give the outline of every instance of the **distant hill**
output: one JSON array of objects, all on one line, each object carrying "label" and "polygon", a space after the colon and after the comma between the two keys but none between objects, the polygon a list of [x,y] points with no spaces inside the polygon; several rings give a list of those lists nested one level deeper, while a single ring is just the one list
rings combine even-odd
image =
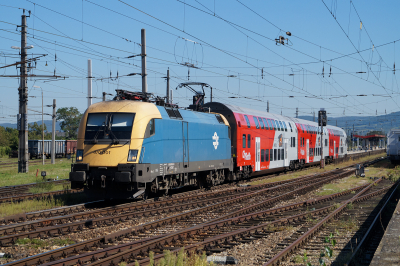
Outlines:
[{"label": "distant hill", "polygon": [[[44,120],[44,124],[46,125],[48,133],[52,131],[52,120]],[[2,123],[0,126],[13,128],[17,128],[17,124],[7,123]],[[61,131],[60,124],[61,123],[56,121],[56,131]],[[42,120],[35,122],[40,125],[42,124]],[[29,123],[30,125],[34,123],[33,121],[33,123]]]},{"label": "distant hill", "polygon": [[[329,117],[328,113],[328,125],[338,126],[348,131],[348,130],[352,131],[354,126],[354,130],[360,134],[363,135],[370,131],[382,131],[386,133],[391,129],[400,127],[400,112],[395,112],[390,114],[378,116],[353,116],[333,117]],[[313,116],[299,116],[299,118],[311,121],[313,121]],[[315,120],[317,123],[317,112]]]}]

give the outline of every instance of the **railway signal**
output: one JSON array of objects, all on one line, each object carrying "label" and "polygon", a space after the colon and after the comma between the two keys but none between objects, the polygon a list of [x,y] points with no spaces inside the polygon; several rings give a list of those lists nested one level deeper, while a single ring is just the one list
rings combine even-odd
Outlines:
[{"label": "railway signal", "polygon": [[324,108],[320,108],[322,109],[318,112],[318,124],[321,128],[320,132],[321,134],[321,153],[320,168],[323,169],[324,167],[323,142],[323,126],[326,126],[327,124],[327,117],[326,112]]}]

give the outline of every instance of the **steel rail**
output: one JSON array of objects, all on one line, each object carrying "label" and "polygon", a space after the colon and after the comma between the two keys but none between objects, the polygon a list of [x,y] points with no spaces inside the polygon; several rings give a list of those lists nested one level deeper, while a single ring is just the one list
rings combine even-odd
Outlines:
[{"label": "steel rail", "polygon": [[[263,215],[273,214],[284,211],[288,211],[298,207],[303,207],[311,204],[311,205],[331,199],[339,197],[351,193],[352,191],[359,190],[365,187],[365,185],[351,189],[331,195],[320,197],[316,199],[301,202],[262,211],[238,217],[235,217],[220,221],[222,218],[218,218],[193,227],[190,229],[198,230],[199,227],[203,227],[207,224],[208,226],[216,228],[225,226],[229,223],[235,224],[239,222]],[[106,255],[109,256],[113,254],[122,252],[122,251],[131,249],[135,247],[143,245],[153,240],[163,237],[162,235],[135,241],[130,243],[129,243],[91,252],[68,258],[54,262],[50,262],[44,265],[71,265],[79,262],[84,263],[88,261],[96,261],[97,259]],[[280,195],[271,199],[266,200],[263,202],[276,202],[294,194],[299,192],[300,188],[295,191],[290,192]],[[166,235],[176,234],[178,233],[170,233]],[[315,183],[310,186],[314,187]],[[187,232],[187,229],[183,230]]]},{"label": "steel rail", "polygon": [[[103,237],[99,237],[99,238],[86,241],[76,244],[63,248],[62,247],[62,251],[57,250],[52,253],[52,251],[34,256],[31,261],[34,261],[42,263],[50,259],[54,259],[58,257],[60,257],[55,253],[60,252],[64,258],[66,256],[71,252],[75,252],[75,253],[82,248],[88,249],[88,248],[92,246],[99,245],[104,242],[111,241],[116,238],[120,238],[130,234],[133,232],[131,231],[127,231],[129,232],[119,232]],[[30,264],[26,264],[28,263],[26,259],[22,261],[21,260],[21,264],[14,264],[17,265],[32,265]],[[171,217],[170,221],[173,221],[174,217]],[[325,175],[328,173],[323,173],[320,175]],[[35,262],[28,262],[31,263],[35,264]],[[348,168],[351,166],[348,166],[344,168]],[[7,264],[10,265],[15,265],[13,264]],[[163,224],[163,222],[160,223]]]},{"label": "steel rail", "polygon": [[[111,242],[115,239],[138,233],[142,231],[161,226],[166,224],[175,222],[185,218],[191,217],[200,213],[220,207],[223,207],[231,203],[241,200],[241,199],[251,197],[248,195],[244,195],[244,196],[220,203],[218,203],[198,209],[168,217],[132,228],[120,231],[101,237],[85,241],[55,250],[33,256],[29,258],[23,259],[7,264],[8,265],[31,265],[42,264],[49,260],[54,260],[59,257],[66,257],[72,253],[76,253],[80,250],[88,250],[92,247],[100,246],[104,243]],[[280,191],[284,187],[288,188],[289,185],[293,186],[293,184],[284,184],[279,187],[267,188],[263,190],[263,193],[267,193],[273,190]],[[301,182],[305,182],[302,180],[298,180],[295,185]],[[261,192],[254,192],[250,194],[258,194]],[[313,182],[311,179],[309,183]]]},{"label": "steel rail", "polygon": [[389,202],[392,198],[400,184],[400,182],[397,182],[397,184],[388,198],[380,209],[378,213],[375,217],[364,236],[356,247],[350,258],[347,262],[346,265],[352,265],[356,264],[354,262],[355,258],[359,256],[359,252],[361,252],[361,249],[366,242],[369,238],[371,233],[373,233],[372,231],[377,224],[378,218],[380,218],[383,210],[385,209]]},{"label": "steel rail", "polygon": [[[192,191],[175,194],[170,198],[165,198],[161,200],[151,200],[141,201],[115,206],[117,207],[111,207],[85,212],[85,215],[101,215],[103,210],[105,215],[111,210],[114,212],[120,211],[120,212],[137,210],[151,207],[155,208],[184,202],[188,200],[200,200],[209,197],[217,197],[223,195],[243,193],[270,187],[301,181],[316,177],[316,175],[308,175],[287,180],[272,182],[254,186],[243,187],[220,191],[216,191],[200,194],[201,191]],[[18,222],[27,220],[28,219],[46,216],[46,214],[50,215],[52,211],[46,210],[30,213],[25,213],[13,215],[6,217],[0,218],[0,223]],[[322,177],[332,173],[337,172],[337,169],[317,175]],[[76,205],[69,207],[67,206],[62,207],[65,213],[70,209],[76,209]],[[58,212],[54,213],[58,215]]]},{"label": "steel rail", "polygon": [[[310,215],[320,215],[326,213],[332,209],[334,214],[338,209],[332,205],[305,213],[299,214],[254,226],[248,228],[240,229],[224,234],[208,238],[201,242],[186,246],[184,248],[186,252],[198,252],[205,249],[211,249],[212,246],[216,246],[220,243],[228,243],[233,240],[234,242],[238,238],[244,238],[253,235],[263,234],[263,231],[269,229],[271,225],[280,226],[288,224],[305,219]],[[383,193],[389,189],[388,187],[371,193],[364,196],[360,196],[373,186],[370,185],[358,193],[351,199],[355,199],[359,201],[368,199],[379,194]],[[202,228],[210,231],[215,230],[223,226],[227,226],[227,224],[207,224]],[[97,263],[96,262],[89,265],[112,265],[116,260],[110,261],[107,257]],[[149,258],[147,258],[139,261],[140,265],[147,265],[149,262]],[[155,262],[159,261],[165,255],[159,254],[154,257]],[[163,239],[158,242],[167,244],[177,240],[177,238],[170,241]],[[170,251],[176,253],[182,248],[180,247]],[[152,248],[162,249],[162,243],[157,246]],[[126,261],[129,257],[124,256],[119,258]],[[344,208],[348,204],[349,200],[348,200],[343,204]],[[106,260],[110,263],[101,263]],[[128,264],[128,266],[132,266],[135,264]],[[179,238],[186,238],[183,235]],[[118,257],[120,253],[114,257]],[[210,226],[210,228],[206,227]]]},{"label": "steel rail", "polygon": [[0,198],[0,203],[7,202],[19,202],[23,200],[40,198],[52,196],[57,195],[68,194],[72,194],[79,193],[83,192],[83,189],[65,189],[67,190],[62,190],[46,192],[38,193],[32,193],[15,196]]},{"label": "steel rail", "polygon": [[[193,208],[204,207],[190,212],[185,212],[181,214],[175,215],[173,221],[176,221],[182,217],[188,217],[194,213],[198,213],[236,203],[250,198],[262,194],[280,191],[286,189],[295,187],[301,184],[314,182],[311,180],[297,180],[299,181],[281,185],[275,186],[271,188],[265,188],[261,190],[240,196],[234,194],[222,197],[222,201],[220,203],[216,203],[203,207],[203,206],[214,202],[219,199],[208,197],[200,201],[178,204],[180,205],[162,206],[161,208],[139,211],[135,209],[127,213],[114,216],[101,217],[72,223],[73,217],[82,217],[86,214],[76,214],[64,217],[57,217],[40,221],[34,221],[24,224],[20,224],[9,226],[4,226],[4,231],[0,226],[0,232],[3,236],[0,239],[0,246],[12,245],[17,239],[42,237],[47,236],[61,235],[71,233],[77,230],[83,230],[83,228],[88,227],[107,225],[110,223],[122,222],[134,218],[147,216],[152,214],[156,215],[167,212],[182,211],[185,207],[189,207]],[[16,230],[27,230],[35,226],[50,226],[32,231],[24,232],[16,234]],[[72,222],[55,226],[51,226],[59,222],[62,222],[61,219],[66,220],[63,222]],[[165,223],[169,218],[159,219],[160,224]],[[106,215],[111,215],[112,208],[106,211]],[[147,225],[142,225],[144,231]],[[127,230],[124,230],[116,233],[119,234]]]},{"label": "steel rail", "polygon": [[374,185],[382,180],[382,178],[380,178],[361,191],[352,198],[346,201],[339,207],[334,211],[319,222],[290,245],[280,252],[267,262],[262,265],[265,266],[278,265],[280,262],[297,249],[312,237],[326,224],[332,219],[339,216],[340,214],[349,203],[352,203],[359,197]]}]

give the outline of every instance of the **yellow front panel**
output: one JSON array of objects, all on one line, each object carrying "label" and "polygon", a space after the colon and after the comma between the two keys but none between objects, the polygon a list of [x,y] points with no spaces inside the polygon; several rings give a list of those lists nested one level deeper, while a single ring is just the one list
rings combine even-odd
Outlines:
[{"label": "yellow front panel", "polygon": [[[92,104],[84,114],[81,120],[78,135],[78,149],[84,149],[84,154],[82,163],[88,163],[92,167],[116,167],[120,164],[133,163],[138,163],[140,156],[144,133],[147,125],[152,118],[161,118],[161,115],[155,105],[151,103],[131,101],[109,101]],[[121,144],[114,145],[108,144],[84,144],[84,140],[86,124],[88,113],[97,113],[100,112],[118,112],[135,113],[134,123],[133,124],[130,144],[123,145]],[[129,149],[135,149],[139,151],[136,162],[128,162],[127,159]]]}]

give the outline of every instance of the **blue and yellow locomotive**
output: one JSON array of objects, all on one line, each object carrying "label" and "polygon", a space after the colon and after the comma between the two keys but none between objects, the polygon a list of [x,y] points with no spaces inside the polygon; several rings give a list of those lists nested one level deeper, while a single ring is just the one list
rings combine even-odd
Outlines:
[{"label": "blue and yellow locomotive", "polygon": [[117,95],[112,101],[99,102],[90,106],[84,114],[80,123],[78,138],[76,163],[71,165],[70,180],[73,188],[83,188],[97,192],[101,191],[109,193],[110,196],[135,197],[145,192],[158,192],[189,185],[201,186],[222,183],[233,169],[229,123],[223,116],[219,114],[179,109],[156,102],[149,102],[141,94],[118,90]]}]

